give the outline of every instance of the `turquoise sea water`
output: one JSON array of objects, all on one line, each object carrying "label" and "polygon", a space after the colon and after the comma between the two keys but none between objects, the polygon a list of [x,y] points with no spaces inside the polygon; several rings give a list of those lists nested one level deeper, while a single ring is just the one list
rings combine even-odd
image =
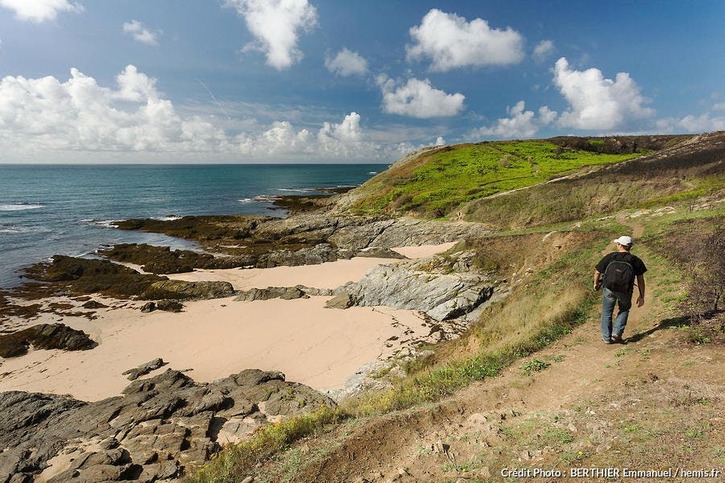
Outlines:
[{"label": "turquoise sea water", "polygon": [[271,210],[273,197],[286,194],[314,193],[323,188],[359,185],[388,165],[117,165],[113,166],[41,165],[0,165],[0,289],[20,284],[19,272],[24,266],[47,259],[55,254],[82,256],[92,254],[102,245],[130,242],[169,245],[176,248],[191,247],[189,243],[161,235],[121,231],[110,226],[110,222],[130,218],[160,218],[189,215],[230,214],[265,214],[283,216],[283,212]]}]

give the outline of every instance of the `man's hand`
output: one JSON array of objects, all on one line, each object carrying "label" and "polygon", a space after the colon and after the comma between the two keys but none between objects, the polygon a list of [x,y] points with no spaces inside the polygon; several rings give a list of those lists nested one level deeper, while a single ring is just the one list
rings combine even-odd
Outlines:
[{"label": "man's hand", "polygon": [[601,289],[602,285],[601,281],[597,280],[598,281],[595,281],[593,286],[595,291],[597,291]]},{"label": "man's hand", "polygon": [[642,307],[643,306],[645,302],[644,297],[640,295],[637,299],[636,303],[638,307]]}]

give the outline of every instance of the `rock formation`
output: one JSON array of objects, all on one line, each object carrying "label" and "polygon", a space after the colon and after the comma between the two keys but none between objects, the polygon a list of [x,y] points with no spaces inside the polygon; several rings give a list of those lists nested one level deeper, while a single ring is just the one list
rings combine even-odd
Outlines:
[{"label": "rock formation", "polygon": [[381,265],[372,269],[359,282],[351,282],[336,290],[340,297],[335,303],[346,305],[350,303],[359,306],[381,306],[422,311],[432,318],[440,321],[454,319],[472,311],[491,297],[498,283],[483,273],[463,267],[458,271],[444,273],[431,268],[432,260],[425,259],[416,261],[403,262],[395,265]]},{"label": "rock formation", "polygon": [[231,283],[218,281],[189,282],[177,280],[162,280],[153,283],[147,287],[141,295],[142,299],[156,300],[161,299],[187,300],[220,298],[232,296],[235,292]]},{"label": "rock formation", "polygon": [[91,339],[85,332],[73,329],[63,324],[40,324],[6,335],[0,335],[0,357],[8,358],[25,355],[31,345],[36,349],[59,349],[72,351],[81,350],[88,350],[97,346],[96,342]]},{"label": "rock formation", "polygon": [[76,481],[93,482],[122,480],[153,481],[177,478],[183,475],[189,466],[201,464],[218,451],[223,443],[243,440],[258,427],[283,416],[297,415],[326,406],[335,406],[333,401],[304,385],[286,382],[283,373],[248,370],[208,384],[199,384],[179,371],[168,370],[159,376],[133,382],[123,391],[123,395],[91,403],[86,403],[62,396],[13,391],[0,394],[0,483],[28,481],[45,470],[43,477],[54,483]]}]

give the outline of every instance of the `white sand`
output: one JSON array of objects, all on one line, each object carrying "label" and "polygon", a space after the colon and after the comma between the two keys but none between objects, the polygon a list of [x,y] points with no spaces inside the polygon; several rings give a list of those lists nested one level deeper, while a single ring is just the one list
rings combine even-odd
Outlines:
[{"label": "white sand", "polygon": [[[414,311],[357,307],[344,310],[323,308],[328,297],[313,297],[309,299],[236,302],[231,298],[186,303],[183,313],[154,312],[147,314],[131,308],[99,310],[97,320],[44,314],[36,323],[59,321],[89,334],[100,345],[89,351],[68,352],[56,350],[37,350],[19,358],[0,359],[0,391],[17,390],[69,394],[78,399],[92,401],[119,394],[130,382],[120,373],[158,357],[170,363],[152,375],[170,368],[181,370],[190,369],[188,374],[198,382],[208,382],[250,368],[282,371],[290,381],[300,382],[321,390],[338,390],[363,367],[387,357],[413,339],[423,337],[430,331]],[[218,270],[200,271],[174,277],[190,280],[227,280],[240,290],[255,287],[305,285],[320,288],[333,288],[363,276],[366,271],[379,263],[392,263],[389,259],[354,258],[320,265],[252,270]],[[403,250],[415,256],[446,250],[451,244]]]}]

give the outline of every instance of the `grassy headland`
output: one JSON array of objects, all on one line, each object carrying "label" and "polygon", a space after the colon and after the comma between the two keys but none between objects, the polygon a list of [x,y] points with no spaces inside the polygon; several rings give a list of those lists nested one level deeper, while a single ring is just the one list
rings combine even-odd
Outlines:
[{"label": "grassy headland", "polygon": [[[461,242],[434,263],[444,264],[467,252],[473,266],[507,281],[508,295],[482,311],[468,332],[458,339],[435,347],[425,358],[401,362],[401,369],[379,374],[392,386],[342,403],[336,408],[264,428],[251,441],[231,447],[195,475],[190,481],[241,481],[253,475],[256,481],[348,481],[355,475],[362,481],[455,481],[460,477],[480,481],[498,477],[500,468],[521,466],[545,468],[600,467],[658,468],[663,460],[671,467],[724,466],[721,375],[711,364],[725,338],[721,280],[705,277],[708,267],[722,263],[725,179],[725,132],[701,137],[616,138],[502,142],[430,149],[394,165],[351,194],[356,213],[461,218],[498,229],[489,237]],[[590,289],[592,268],[616,234],[638,234],[636,251],[649,265],[647,306],[629,330],[630,344],[619,349],[601,345],[598,331],[599,295]]]},{"label": "grassy headland", "polygon": [[623,138],[626,142],[613,143],[610,139],[558,138],[547,140],[487,142],[429,149],[395,164],[387,171],[375,177],[358,190],[358,199],[352,210],[362,213],[413,214],[426,217],[451,217],[462,204],[503,192],[525,188],[570,174],[584,167],[593,167],[621,162],[658,150],[673,140],[670,136],[654,138]]}]

